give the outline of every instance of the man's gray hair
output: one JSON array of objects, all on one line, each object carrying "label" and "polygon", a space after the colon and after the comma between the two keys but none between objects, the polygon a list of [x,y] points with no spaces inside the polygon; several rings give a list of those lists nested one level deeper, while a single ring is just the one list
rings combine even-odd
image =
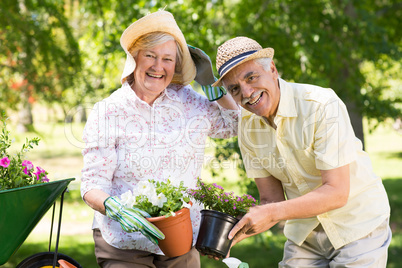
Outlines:
[{"label": "man's gray hair", "polygon": [[262,66],[265,71],[269,71],[272,59],[270,58],[258,58],[254,60],[254,61]]}]

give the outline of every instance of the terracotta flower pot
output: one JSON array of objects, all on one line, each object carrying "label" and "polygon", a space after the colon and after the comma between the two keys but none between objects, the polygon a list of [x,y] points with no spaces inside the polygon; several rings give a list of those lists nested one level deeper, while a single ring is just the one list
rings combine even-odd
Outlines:
[{"label": "terracotta flower pot", "polygon": [[212,210],[201,210],[201,221],[200,228],[196,243],[196,249],[203,254],[215,256],[219,258],[225,258],[230,248],[232,241],[227,238],[230,231],[233,227],[239,220],[227,214],[220,212]]},{"label": "terracotta flower pot", "polygon": [[188,252],[189,252],[192,246],[193,233],[190,215],[190,212],[188,208],[184,208],[178,211],[177,211],[175,216],[166,217],[164,216],[157,217],[147,218],[148,221],[152,223],[156,226],[162,231],[165,236],[165,240],[158,240],[160,248],[165,255],[169,257],[175,257],[183,255]]}]

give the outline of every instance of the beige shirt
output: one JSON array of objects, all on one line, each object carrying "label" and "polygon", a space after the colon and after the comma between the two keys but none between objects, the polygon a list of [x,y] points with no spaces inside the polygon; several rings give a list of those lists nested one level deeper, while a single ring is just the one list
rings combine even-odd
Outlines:
[{"label": "beige shirt", "polygon": [[350,192],[348,201],[345,206],[311,218],[290,220],[286,222],[284,232],[286,237],[300,246],[313,229],[321,223],[332,244],[336,249],[365,236],[382,223],[390,215],[390,209],[386,193],[380,178],[374,174],[368,154],[362,150],[362,142],[355,137],[345,105],[332,90],[311,85],[290,83],[280,79],[280,101],[277,113],[274,119],[276,129],[270,126],[263,118],[244,110],[239,128],[239,144],[248,177],[253,178],[267,177],[271,175],[280,180],[283,186],[287,199],[291,199],[304,195],[322,185],[320,170],[328,170],[350,164]]}]

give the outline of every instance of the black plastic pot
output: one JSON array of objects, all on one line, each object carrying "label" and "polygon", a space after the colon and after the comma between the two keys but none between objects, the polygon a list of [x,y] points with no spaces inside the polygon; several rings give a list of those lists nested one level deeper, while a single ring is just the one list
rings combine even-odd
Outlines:
[{"label": "black plastic pot", "polygon": [[232,228],[239,220],[231,216],[224,213],[212,210],[201,210],[201,221],[200,228],[196,243],[196,249],[202,254],[215,256],[219,258],[225,258],[230,248],[232,241],[227,238],[229,233]]}]

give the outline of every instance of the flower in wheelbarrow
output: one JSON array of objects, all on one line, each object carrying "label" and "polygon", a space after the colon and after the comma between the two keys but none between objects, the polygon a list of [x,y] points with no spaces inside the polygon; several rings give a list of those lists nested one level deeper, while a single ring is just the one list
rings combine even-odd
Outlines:
[{"label": "flower in wheelbarrow", "polygon": [[0,134],[0,190],[11,189],[46,182],[48,182],[47,173],[44,169],[36,166],[36,173],[32,162],[28,160],[23,160],[25,157],[25,153],[29,152],[33,147],[39,143],[40,138],[34,138],[30,139],[26,138],[26,142],[22,146],[21,150],[17,153],[9,154],[7,150],[10,148],[14,140],[10,138],[10,133],[7,129],[6,118],[4,111],[0,117],[0,121],[2,124],[2,128]]},{"label": "flower in wheelbarrow", "polygon": [[10,164],[10,161],[8,157],[5,157],[1,159],[0,162],[0,166],[5,167],[3,168],[7,168]]},{"label": "flower in wheelbarrow", "polygon": [[22,166],[25,167],[23,171],[26,175],[29,175],[31,170],[35,169],[34,168],[34,167],[31,161],[25,160],[22,162]]},{"label": "flower in wheelbarrow", "polygon": [[44,182],[49,182],[49,180],[46,175],[48,174],[45,170],[38,166],[36,168],[37,170],[38,171],[33,174],[35,175],[37,180],[40,181],[40,180]]}]

